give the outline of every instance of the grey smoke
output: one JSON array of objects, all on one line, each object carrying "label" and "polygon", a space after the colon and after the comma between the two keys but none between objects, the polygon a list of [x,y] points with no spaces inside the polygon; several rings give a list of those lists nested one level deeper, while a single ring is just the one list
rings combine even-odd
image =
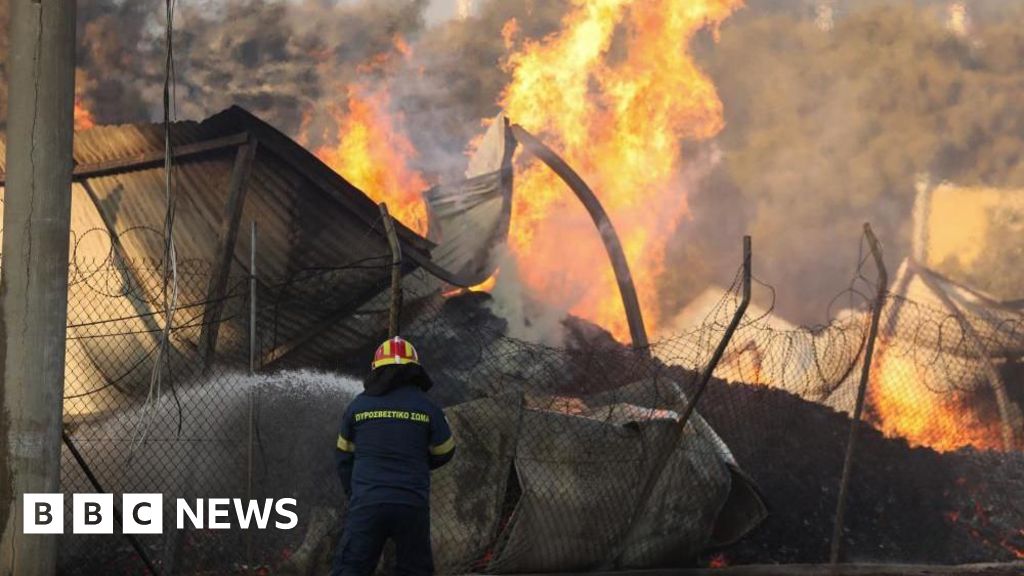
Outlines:
[{"label": "grey smoke", "polygon": [[[710,146],[721,150],[721,163],[688,192],[692,217],[681,224],[669,243],[668,271],[661,280],[663,317],[670,315],[711,283],[729,283],[739,263],[737,244],[744,231],[755,236],[755,261],[760,277],[778,287],[778,312],[800,322],[820,321],[828,301],[847,285],[854,268],[861,222],[870,220],[884,243],[891,268],[906,254],[914,177],[920,172],[961,184],[1024,187],[1024,113],[1018,98],[1024,83],[1024,2],[995,0],[966,1],[970,26],[967,36],[954,35],[946,26],[950,2],[943,0],[752,0],[722,26],[718,43],[708,33],[696,41],[697,62],[711,75],[724,103],[726,127],[714,143],[685,142],[686,166]],[[493,117],[507,77],[502,27],[515,17],[521,38],[540,39],[557,30],[570,1],[478,1],[472,18],[426,25],[427,0],[233,0],[226,2],[180,3],[177,24],[178,117],[199,119],[235,103],[244,106],[291,136],[299,136],[306,119],[304,143],[314,149],[337,139],[330,107],[345,107],[344,85],[355,80],[387,88],[419,155],[414,166],[432,182],[458,174],[464,166],[466,143],[481,132],[480,119]],[[79,77],[82,99],[100,123],[140,122],[159,118],[163,57],[163,3],[156,0],[79,0]],[[817,19],[826,4],[834,16],[831,31],[823,30]],[[405,58],[393,46],[398,35],[413,47]],[[8,0],[0,0],[0,25],[6,28]],[[7,35],[0,35],[0,66],[6,59]],[[6,89],[0,91],[0,119],[6,115]],[[369,69],[360,66],[378,55],[385,61]],[[999,277],[1018,272],[993,270],[986,276]]]}]

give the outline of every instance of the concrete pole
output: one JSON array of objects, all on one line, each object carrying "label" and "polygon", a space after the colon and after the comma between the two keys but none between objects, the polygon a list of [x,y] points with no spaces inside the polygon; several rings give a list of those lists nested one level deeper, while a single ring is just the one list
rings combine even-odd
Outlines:
[{"label": "concrete pole", "polygon": [[9,101],[0,301],[0,462],[0,576],[53,575],[56,566],[57,536],[23,534],[22,494],[59,491],[65,347],[72,158],[76,4],[74,0],[10,0]]}]

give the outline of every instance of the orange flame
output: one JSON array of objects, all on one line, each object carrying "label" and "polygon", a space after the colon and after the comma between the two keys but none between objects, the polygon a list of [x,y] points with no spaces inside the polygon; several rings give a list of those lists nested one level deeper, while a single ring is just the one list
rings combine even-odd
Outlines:
[{"label": "orange flame", "polygon": [[713,556],[709,559],[708,567],[713,569],[724,568],[728,566],[728,560],[725,554],[720,553]]},{"label": "orange flame", "polygon": [[490,292],[497,283],[498,275],[500,271],[496,270],[496,272],[479,284],[472,286],[467,289],[472,292]]},{"label": "orange flame", "polygon": [[981,421],[963,393],[941,394],[927,388],[912,359],[907,358],[894,349],[887,349],[881,340],[878,345],[879,352],[872,369],[870,395],[873,423],[887,438],[903,437],[913,446],[926,446],[941,452],[953,451],[966,446],[972,446],[979,449],[1000,450],[1004,449],[997,421]]},{"label": "orange flame", "polygon": [[[427,217],[421,194],[429,187],[423,177],[409,165],[418,155],[405,133],[403,115],[391,111],[391,99],[385,83],[351,83],[343,88],[348,106],[336,105],[328,110],[336,128],[337,144],[320,146],[313,153],[323,162],[377,202],[387,202],[390,214],[417,233],[425,234],[427,230]],[[390,50],[375,54],[357,68],[361,74],[371,75],[387,70],[396,57],[407,59],[412,55],[412,48],[401,35],[395,35]],[[313,128],[313,116],[308,110],[304,115],[298,138],[303,144],[307,141]]]},{"label": "orange flame", "polygon": [[82,100],[81,96],[76,94],[74,101],[74,128],[76,131],[81,130],[85,130],[94,127],[96,123],[90,110],[85,105]]},{"label": "orange flame", "polygon": [[[691,39],[702,29],[716,27],[741,5],[741,0],[696,0],[684,3],[673,0],[575,0],[559,32],[541,41],[523,40],[505,63],[512,79],[499,100],[510,118],[545,139],[588,181],[602,201],[620,235],[649,328],[654,330],[658,322],[656,282],[664,267],[665,242],[688,212],[682,178],[681,141],[711,138],[723,128],[722,107],[711,80],[698,69],[687,49]],[[598,234],[585,211],[550,170],[535,163],[518,172],[509,242],[525,285],[532,294],[601,325],[623,340],[629,333],[614,276]],[[356,83],[347,87],[349,109],[332,111],[338,123],[338,146],[316,149],[317,156],[376,200],[386,199],[395,216],[420,233],[426,230],[426,215],[419,193],[427,187],[423,177],[408,167],[416,152],[403,134],[401,116],[390,113],[387,90]],[[502,30],[507,46],[517,45],[517,24],[511,20]],[[378,70],[385,66],[392,54],[373,57],[363,71]],[[407,57],[411,49],[398,37],[393,52]],[[623,39],[613,51],[613,38]]]},{"label": "orange flame", "polygon": [[[649,328],[654,329],[658,321],[655,283],[664,266],[665,241],[688,212],[681,180],[681,141],[686,138],[707,139],[723,128],[722,107],[711,80],[698,69],[688,51],[688,43],[701,28],[715,28],[741,4],[740,0],[703,0],[683,3],[671,0],[576,0],[560,31],[540,42],[525,41],[521,49],[509,56],[507,67],[513,79],[500,100],[510,118],[545,139],[586,179],[604,204],[623,243]],[[600,239],[587,215],[551,171],[534,163],[517,175],[510,243],[526,285],[536,296],[556,295],[570,311],[605,327],[621,340],[629,334],[616,284]],[[612,43],[618,32],[623,32],[624,54],[612,56]]]},{"label": "orange flame", "polygon": [[401,116],[389,112],[390,96],[384,88],[370,89],[363,85],[355,84],[347,87],[348,101],[347,114],[339,108],[332,110],[338,129],[338,146],[324,146],[315,151],[316,156],[377,202],[387,201],[390,214],[418,233],[425,234],[427,227],[426,209],[420,194],[429,187],[420,174],[409,168],[408,162],[416,157],[416,152],[401,128]]}]

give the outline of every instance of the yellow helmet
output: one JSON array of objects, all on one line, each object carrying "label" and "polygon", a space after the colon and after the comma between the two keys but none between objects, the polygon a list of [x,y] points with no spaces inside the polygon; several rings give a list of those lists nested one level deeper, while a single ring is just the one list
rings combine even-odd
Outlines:
[{"label": "yellow helmet", "polygon": [[419,364],[419,358],[417,352],[411,343],[396,335],[382,343],[376,350],[372,364],[372,370],[385,366],[390,365]]}]

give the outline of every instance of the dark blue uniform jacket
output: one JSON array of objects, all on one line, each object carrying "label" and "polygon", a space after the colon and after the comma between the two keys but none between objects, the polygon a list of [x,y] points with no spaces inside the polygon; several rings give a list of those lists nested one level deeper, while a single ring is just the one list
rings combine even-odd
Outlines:
[{"label": "dark blue uniform jacket", "polygon": [[454,454],[454,441],[443,411],[433,403],[417,385],[402,385],[378,395],[365,392],[357,396],[348,407],[343,417],[337,441],[337,461],[339,474],[349,499],[349,509],[376,504],[400,504],[429,508],[430,471],[448,462]]}]

